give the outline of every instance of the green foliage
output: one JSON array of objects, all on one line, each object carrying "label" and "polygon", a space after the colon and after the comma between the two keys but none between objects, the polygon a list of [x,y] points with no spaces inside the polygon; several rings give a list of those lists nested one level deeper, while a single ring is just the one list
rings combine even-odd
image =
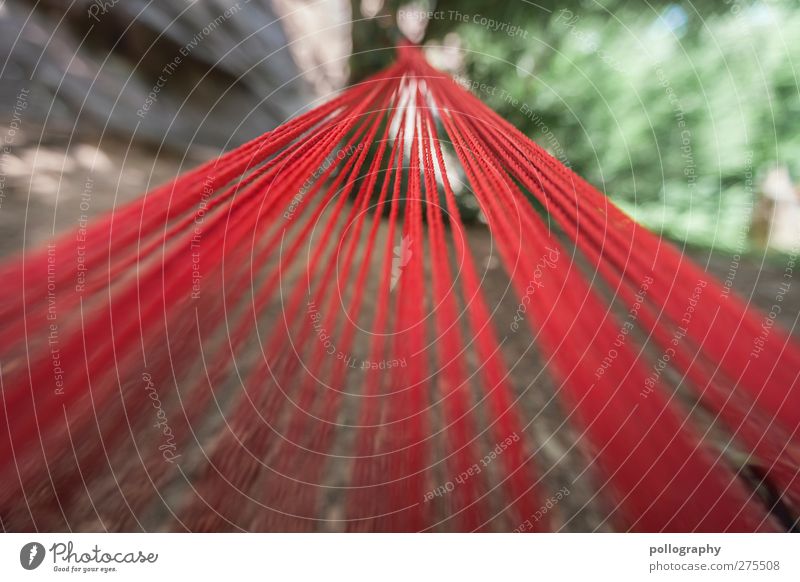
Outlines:
[{"label": "green foliage", "polygon": [[[625,4],[612,11],[588,7],[556,11],[544,22],[539,11],[519,12],[514,23],[524,26],[529,34],[510,36],[468,22],[455,27],[464,53],[465,78],[486,85],[475,91],[488,104],[609,195],[630,214],[653,229],[676,239],[742,251],[760,175],[778,162],[789,166],[795,176],[800,168],[800,105],[796,64],[800,62],[800,14],[788,9],[788,3],[718,3],[715,11],[705,15],[672,5]],[[541,17],[525,19],[527,13]]]},{"label": "green foliage", "polygon": [[[625,210],[652,229],[679,240],[743,251],[758,185],[765,171],[777,164],[787,165],[795,178],[800,174],[800,43],[800,16],[794,0],[636,1],[614,0],[510,1],[489,3],[484,0],[416,0],[416,8],[469,15],[468,21],[445,17],[428,22],[426,44],[439,44],[451,33],[457,33],[464,64],[460,75],[485,88],[474,91],[493,108],[613,198]],[[404,0],[386,0],[378,23],[368,20],[354,25],[354,50],[363,55],[352,62],[356,79],[391,59],[391,45],[400,37],[393,23],[398,10],[410,8]],[[508,34],[472,21],[475,14],[520,28],[524,34]]]}]

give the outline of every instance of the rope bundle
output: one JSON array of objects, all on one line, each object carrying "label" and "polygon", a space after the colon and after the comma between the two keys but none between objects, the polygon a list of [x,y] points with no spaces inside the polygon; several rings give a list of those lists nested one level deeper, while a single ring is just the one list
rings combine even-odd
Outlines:
[{"label": "rope bundle", "polygon": [[[526,333],[557,383],[556,398],[591,462],[597,498],[607,506],[614,528],[646,531],[771,531],[785,528],[759,490],[766,486],[793,516],[800,512],[798,428],[800,424],[800,351],[796,343],[669,246],[622,214],[599,192],[425,61],[418,49],[404,45],[395,64],[338,97],[74,232],[0,266],[6,289],[0,301],[0,373],[3,408],[0,435],[0,517],[4,530],[130,529],[313,531],[330,527],[351,531],[490,530],[544,531],[555,527],[546,467],[537,462],[541,448],[521,407],[528,391],[515,386],[506,340]],[[486,298],[484,278],[460,215],[461,189],[470,190],[485,218],[518,308],[508,322]],[[702,409],[730,447],[743,450],[761,483],[747,483],[726,452],[711,448],[695,413]],[[624,308],[615,313],[602,287]]]}]

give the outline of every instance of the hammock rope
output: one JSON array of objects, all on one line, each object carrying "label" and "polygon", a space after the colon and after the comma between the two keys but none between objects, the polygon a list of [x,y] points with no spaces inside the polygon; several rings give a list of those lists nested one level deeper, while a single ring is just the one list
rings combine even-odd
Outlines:
[{"label": "hammock rope", "polygon": [[[418,47],[403,45],[394,64],[313,110],[50,243],[0,264],[0,277],[9,284],[0,304],[0,374],[3,408],[0,442],[0,519],[5,530],[133,529],[315,531],[329,527],[348,531],[515,530],[547,531],[560,527],[545,508],[553,492],[548,468],[524,405],[536,383],[520,388],[507,342],[524,335],[531,343],[520,359],[538,357],[556,382],[554,394],[583,454],[591,460],[592,500],[607,508],[606,518],[616,529],[644,531],[778,531],[786,529],[772,504],[800,516],[800,348],[787,332],[756,312],[672,247],[628,218],[601,193],[426,61]],[[459,214],[465,190],[476,200],[509,283],[503,301],[520,304],[510,323],[484,292],[487,276],[470,244],[471,230]],[[708,445],[712,431],[723,433],[724,451]],[[744,465],[757,469],[757,483],[745,479]],[[730,450],[742,451],[747,461],[733,463]]]}]

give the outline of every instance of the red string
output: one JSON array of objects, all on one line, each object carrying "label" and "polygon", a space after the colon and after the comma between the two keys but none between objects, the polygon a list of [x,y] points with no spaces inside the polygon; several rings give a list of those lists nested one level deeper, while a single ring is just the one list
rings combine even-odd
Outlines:
[{"label": "red string", "polygon": [[[587,469],[574,476],[595,490],[586,503],[602,506],[614,528],[647,531],[761,531],[785,527],[723,452],[714,450],[683,393],[697,400],[793,516],[800,514],[798,373],[800,348],[783,329],[762,327],[764,319],[674,249],[626,217],[606,197],[425,61],[418,47],[402,45],[395,64],[315,109],[93,221],[84,231],[63,234],[49,246],[9,259],[0,268],[9,289],[0,301],[0,374],[3,408],[0,442],[0,520],[10,530],[135,529],[307,531],[544,531],[557,526],[548,504],[554,488],[554,466],[533,434],[540,417],[523,412],[537,384],[518,379],[506,342],[531,343],[521,358],[539,357],[558,386],[555,394],[576,437],[567,458],[588,458]],[[518,309],[509,323],[489,303],[451,179],[460,169],[485,218]],[[681,379],[678,387],[657,370],[659,354],[669,354],[669,369]],[[531,195],[547,210],[547,222],[530,202]],[[631,330],[618,342],[621,325]]]}]

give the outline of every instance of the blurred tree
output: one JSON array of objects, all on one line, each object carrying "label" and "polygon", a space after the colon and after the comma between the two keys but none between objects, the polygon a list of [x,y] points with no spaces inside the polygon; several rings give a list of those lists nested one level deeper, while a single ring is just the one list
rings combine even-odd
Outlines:
[{"label": "blurred tree", "polygon": [[[376,28],[354,43],[353,72],[357,78],[380,66],[378,55],[390,59],[390,50],[372,51],[369,60],[357,54],[374,46],[389,47],[397,33],[395,24],[399,10],[436,11],[440,14],[427,22],[423,41],[426,45],[455,47],[459,63],[452,72],[468,83],[486,84],[474,92],[506,118],[608,194],[644,224],[673,238],[742,251],[745,246],[759,178],[770,168],[781,163],[797,176],[800,159],[798,75],[793,65],[800,57],[800,48],[794,40],[800,32],[800,17],[794,2],[731,0],[708,2],[551,1],[488,3],[476,0],[409,3],[391,0],[382,3],[377,17],[354,23],[354,37],[368,25]],[[359,14],[364,1],[354,0],[354,16]],[[509,26],[494,29],[483,18]]]}]

